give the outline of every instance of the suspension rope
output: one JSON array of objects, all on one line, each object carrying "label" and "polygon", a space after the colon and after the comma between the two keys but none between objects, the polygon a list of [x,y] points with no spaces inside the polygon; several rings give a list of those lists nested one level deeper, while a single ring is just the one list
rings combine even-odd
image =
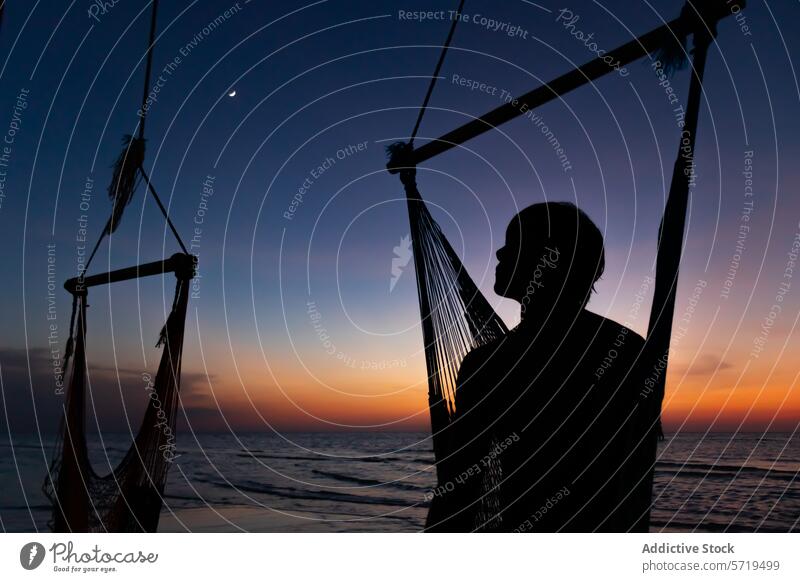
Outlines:
[{"label": "suspension rope", "polygon": [[149,191],[152,195],[157,203],[171,230],[181,248],[185,254],[189,254],[187,249],[179,234],[169,216],[168,213],[156,191],[149,177],[146,173],[143,167],[140,166],[139,171],[144,179]]},{"label": "suspension rope", "polygon": [[447,37],[441,51],[440,56],[435,68],[426,94],[421,107],[408,145],[413,147],[413,143],[418,131],[427,108],[445,58],[453,37],[462,12],[465,0],[460,0]]},{"label": "suspension rope", "polygon": [[145,74],[141,110],[142,114],[138,132],[138,139],[144,139],[144,131],[147,114],[147,110],[146,106],[150,88],[150,79],[152,67],[152,61],[156,30],[158,3],[159,0],[153,0],[152,5],[152,12],[146,62]]},{"label": "suspension rope", "polygon": [[[143,89],[140,121],[138,127],[137,138],[138,142],[144,142],[145,123],[147,116],[147,100],[149,96],[152,67],[153,55],[157,28],[158,0],[153,0],[152,5],[150,26],[147,49]],[[136,169],[148,186],[148,190],[155,200],[161,212],[165,218],[176,240],[184,253],[188,254],[187,249],[170,218],[167,211],[144,169],[141,163]],[[87,271],[100,245],[110,230],[111,223],[114,219],[114,210],[107,226],[99,236],[90,255],[83,272]],[[130,140],[128,147],[129,153],[134,140]]]}]

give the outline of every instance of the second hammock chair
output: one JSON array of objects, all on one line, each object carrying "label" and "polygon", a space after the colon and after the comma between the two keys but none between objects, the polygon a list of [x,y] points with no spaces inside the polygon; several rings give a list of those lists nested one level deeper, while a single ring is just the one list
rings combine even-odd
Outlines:
[{"label": "second hammock chair", "polygon": [[[44,492],[53,505],[51,528],[57,532],[153,532],[157,529],[168,470],[175,455],[175,418],[179,397],[184,331],[190,281],[194,275],[196,260],[187,250],[144,168],[145,144],[144,132],[157,21],[158,0],[152,0],[141,111],[136,135],[123,137],[124,148],[117,157],[108,191],[112,204],[111,214],[85,265],[87,270],[103,240],[114,233],[140,182],[145,182],[183,252],[164,260],[87,277],[83,274],[66,282],[65,287],[73,299],[70,334],[65,351],[63,368],[68,376],[66,400],[52,462],[44,484]],[[87,300],[89,287],[167,273],[175,273],[176,287],[170,312],[156,345],[163,349],[155,379],[147,388],[147,406],[142,423],[122,461],[107,476],[100,476],[92,469],[86,436],[86,408],[88,375],[87,356]]]},{"label": "second hammock chair", "polygon": [[[168,259],[95,276],[66,281],[65,288],[73,295],[74,305],[73,320],[75,325],[71,339],[74,345],[68,372],[67,398],[60,433],[45,490],[53,505],[53,532],[154,532],[157,528],[167,474],[175,455],[175,420],[179,394],[184,331],[190,281],[193,275],[194,261],[190,255],[177,254]],[[126,455],[108,475],[100,476],[93,470],[89,457],[86,435],[86,415],[88,370],[86,353],[88,289],[93,286],[169,273],[175,273],[176,285],[172,307],[157,344],[163,348],[158,369],[152,384],[147,387],[147,407],[140,427]]]}]

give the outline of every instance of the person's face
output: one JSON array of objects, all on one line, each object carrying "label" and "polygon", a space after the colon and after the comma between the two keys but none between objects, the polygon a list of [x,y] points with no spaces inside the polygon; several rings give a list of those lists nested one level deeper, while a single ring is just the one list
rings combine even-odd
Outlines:
[{"label": "person's face", "polygon": [[518,282],[519,274],[525,261],[521,248],[521,242],[518,222],[513,221],[509,226],[506,232],[505,243],[496,253],[498,261],[495,272],[495,279],[494,290],[498,295],[519,301],[522,297],[524,292],[524,286],[520,290]]},{"label": "person's face", "polygon": [[561,254],[557,246],[545,236],[541,235],[547,229],[531,229],[529,226],[523,236],[519,221],[513,220],[507,229],[505,244],[497,252],[498,263],[496,268],[494,290],[498,295],[516,300],[526,307],[534,301],[541,306],[551,303],[558,294],[563,282],[561,276]]}]

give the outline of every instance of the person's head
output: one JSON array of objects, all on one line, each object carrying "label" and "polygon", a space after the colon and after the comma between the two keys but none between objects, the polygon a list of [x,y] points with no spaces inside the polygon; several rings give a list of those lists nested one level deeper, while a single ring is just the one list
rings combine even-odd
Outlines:
[{"label": "person's head", "polygon": [[549,310],[555,304],[566,306],[584,306],[588,300],[595,283],[602,275],[605,265],[603,237],[600,231],[588,216],[573,204],[566,202],[549,202],[532,205],[519,212],[511,221],[506,231],[505,245],[497,251],[498,262],[494,290],[500,295],[521,302],[523,313],[530,308]]}]

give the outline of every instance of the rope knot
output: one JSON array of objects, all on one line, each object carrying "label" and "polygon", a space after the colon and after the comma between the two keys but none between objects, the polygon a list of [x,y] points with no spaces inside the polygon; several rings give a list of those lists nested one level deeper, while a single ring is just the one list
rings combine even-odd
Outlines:
[{"label": "rope knot", "polygon": [[403,185],[407,187],[416,186],[416,166],[412,159],[413,149],[413,145],[403,142],[396,142],[386,147],[386,151],[389,158],[388,166],[390,173],[399,173]]}]

